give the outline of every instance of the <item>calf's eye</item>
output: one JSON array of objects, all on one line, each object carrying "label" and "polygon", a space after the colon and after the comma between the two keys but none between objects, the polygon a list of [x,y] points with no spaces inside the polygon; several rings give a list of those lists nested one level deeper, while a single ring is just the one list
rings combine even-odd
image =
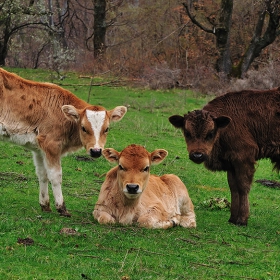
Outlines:
[{"label": "calf's eye", "polygon": [[144,172],[148,172],[149,170],[149,166],[148,166],[144,168],[143,171]]},{"label": "calf's eye", "polygon": [[184,134],[187,139],[190,139],[191,137],[191,133],[189,131],[185,131]]},{"label": "calf's eye", "polygon": [[124,169],[120,164],[119,166],[119,170],[124,170]]},{"label": "calf's eye", "polygon": [[104,131],[104,133],[108,133],[109,129],[109,127],[107,127]]},{"label": "calf's eye", "polygon": [[82,126],[82,130],[83,132],[87,132],[84,126]]},{"label": "calf's eye", "polygon": [[213,139],[214,135],[214,131],[212,131],[207,134],[205,139],[208,140],[209,140]]}]

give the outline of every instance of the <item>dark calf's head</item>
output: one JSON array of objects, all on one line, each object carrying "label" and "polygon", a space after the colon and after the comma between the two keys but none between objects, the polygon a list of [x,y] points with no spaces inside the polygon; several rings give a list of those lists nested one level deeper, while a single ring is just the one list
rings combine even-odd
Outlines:
[{"label": "dark calf's head", "polygon": [[207,111],[203,110],[196,110],[184,115],[185,116],[175,115],[169,117],[169,121],[173,126],[182,130],[187,145],[187,149],[189,153],[189,158],[194,162],[199,164],[207,160],[211,152],[215,142],[219,135],[219,130],[227,126],[231,120],[228,116],[223,116],[215,117]]}]

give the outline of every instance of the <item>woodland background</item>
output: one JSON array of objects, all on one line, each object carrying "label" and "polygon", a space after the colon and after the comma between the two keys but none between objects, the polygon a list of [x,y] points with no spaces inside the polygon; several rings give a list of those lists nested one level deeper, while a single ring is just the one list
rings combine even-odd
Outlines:
[{"label": "woodland background", "polygon": [[280,60],[279,30],[280,10],[279,0],[197,0],[159,0],[155,1],[143,0],[1,0],[0,5],[0,65],[5,66],[25,68],[48,68],[56,72],[58,78],[63,79],[64,71],[76,71],[92,77],[100,76],[111,77],[114,82],[127,82],[154,89],[179,87],[192,89],[204,93],[213,93],[217,95],[228,90],[239,90],[243,88],[254,88],[263,89],[279,86]]}]

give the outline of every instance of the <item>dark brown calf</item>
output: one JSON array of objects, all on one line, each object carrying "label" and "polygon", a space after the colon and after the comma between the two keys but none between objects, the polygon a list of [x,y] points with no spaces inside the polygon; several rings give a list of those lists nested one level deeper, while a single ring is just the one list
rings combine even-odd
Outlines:
[{"label": "dark brown calf", "polygon": [[280,170],[280,88],[264,91],[245,91],[228,93],[222,96],[216,98],[210,102],[200,110],[196,110],[182,116],[176,115],[170,117],[169,120],[176,128],[182,129],[186,141],[190,159],[199,164],[203,162],[206,168],[213,171],[226,171],[231,194],[231,214],[229,222],[238,225],[247,225],[249,214],[249,205],[248,196],[251,186],[255,170],[255,164],[257,160],[264,158],[270,158],[276,170]]}]

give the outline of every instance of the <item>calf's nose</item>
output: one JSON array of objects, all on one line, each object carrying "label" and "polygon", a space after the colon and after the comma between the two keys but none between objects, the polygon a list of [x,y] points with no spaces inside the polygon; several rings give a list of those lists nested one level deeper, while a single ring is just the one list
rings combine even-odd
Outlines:
[{"label": "calf's nose", "polygon": [[139,185],[137,184],[128,184],[127,183],[126,188],[128,192],[128,193],[132,194],[136,194],[139,188]]},{"label": "calf's nose", "polygon": [[101,156],[102,154],[102,149],[97,148],[93,148],[91,149],[90,150],[90,155],[95,158],[97,158]]},{"label": "calf's nose", "polygon": [[196,163],[201,163],[206,160],[206,156],[202,153],[198,152],[193,152],[195,153],[191,153],[189,157],[190,157],[190,159]]}]

